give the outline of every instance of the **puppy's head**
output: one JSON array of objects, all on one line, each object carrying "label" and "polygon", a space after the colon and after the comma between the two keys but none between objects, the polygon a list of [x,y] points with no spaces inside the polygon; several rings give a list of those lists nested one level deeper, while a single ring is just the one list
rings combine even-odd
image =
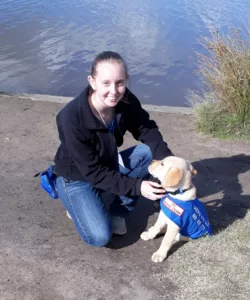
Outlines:
[{"label": "puppy's head", "polygon": [[163,188],[167,189],[172,188],[176,188],[187,189],[192,186],[192,176],[198,172],[195,170],[190,162],[181,158],[173,156],[169,156],[164,159],[159,161],[155,160],[150,164],[148,169],[150,174],[155,177],[159,179]]}]

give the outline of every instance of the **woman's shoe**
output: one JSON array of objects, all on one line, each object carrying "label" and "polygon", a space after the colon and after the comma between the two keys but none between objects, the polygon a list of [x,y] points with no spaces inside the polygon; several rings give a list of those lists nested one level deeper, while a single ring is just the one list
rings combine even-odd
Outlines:
[{"label": "woman's shoe", "polygon": [[67,217],[72,220],[72,219],[68,211],[67,212]]},{"label": "woman's shoe", "polygon": [[122,235],[126,234],[127,230],[125,219],[122,217],[117,216],[113,216],[111,217],[112,225],[112,233],[118,235]]}]

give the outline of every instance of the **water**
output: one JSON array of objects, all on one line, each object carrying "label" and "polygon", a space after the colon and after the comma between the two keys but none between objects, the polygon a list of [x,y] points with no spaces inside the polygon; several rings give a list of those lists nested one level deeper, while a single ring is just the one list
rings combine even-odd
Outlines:
[{"label": "water", "polygon": [[49,0],[1,0],[0,7],[0,39],[1,43],[0,54],[0,90],[4,91],[47,94],[66,96],[76,96],[86,85],[91,63],[96,54],[104,50],[111,50],[119,52],[126,60],[129,68],[130,78],[129,86],[144,104],[150,104],[180,106],[188,106],[186,96],[189,89],[200,89],[199,79],[196,73],[196,62],[195,51],[203,51],[197,40],[198,38],[209,35],[209,31],[215,27],[226,30],[227,26],[233,25],[241,29],[245,29],[245,24],[249,24],[250,0],[144,0]]}]

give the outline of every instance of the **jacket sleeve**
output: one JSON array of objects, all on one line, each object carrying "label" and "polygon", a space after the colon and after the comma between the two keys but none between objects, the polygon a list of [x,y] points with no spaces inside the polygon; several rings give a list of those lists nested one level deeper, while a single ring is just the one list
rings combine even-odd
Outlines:
[{"label": "jacket sleeve", "polygon": [[163,159],[164,157],[173,155],[167,144],[164,140],[155,121],[151,120],[148,113],[142,108],[140,103],[138,99],[130,91],[129,97],[131,97],[129,118],[128,117],[127,126],[128,130],[132,133],[133,137],[137,140],[148,145],[152,151],[153,159]]},{"label": "jacket sleeve", "polygon": [[64,126],[61,129],[63,132],[65,139],[66,146],[74,162],[81,173],[86,180],[95,187],[112,193],[117,195],[124,196],[135,196],[141,194],[140,190],[142,179],[136,178],[131,178],[124,175],[101,164],[99,158],[98,154],[95,148],[92,144],[87,132],[80,128],[75,126],[70,126],[69,124]]}]

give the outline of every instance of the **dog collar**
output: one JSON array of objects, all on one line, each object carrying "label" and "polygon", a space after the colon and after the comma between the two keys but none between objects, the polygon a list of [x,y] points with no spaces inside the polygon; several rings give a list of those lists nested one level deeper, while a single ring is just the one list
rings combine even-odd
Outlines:
[{"label": "dog collar", "polygon": [[[166,189],[166,194],[176,195],[178,194],[182,194],[187,191],[191,189],[192,187],[192,186],[186,189],[178,189],[174,191],[167,191]],[[157,183],[161,184],[161,181],[157,178],[155,178]]]},{"label": "dog collar", "polygon": [[189,188],[185,189],[178,189],[174,191],[167,191],[166,189],[166,193],[169,194],[173,195],[182,194],[187,191],[191,189],[192,188]]}]

